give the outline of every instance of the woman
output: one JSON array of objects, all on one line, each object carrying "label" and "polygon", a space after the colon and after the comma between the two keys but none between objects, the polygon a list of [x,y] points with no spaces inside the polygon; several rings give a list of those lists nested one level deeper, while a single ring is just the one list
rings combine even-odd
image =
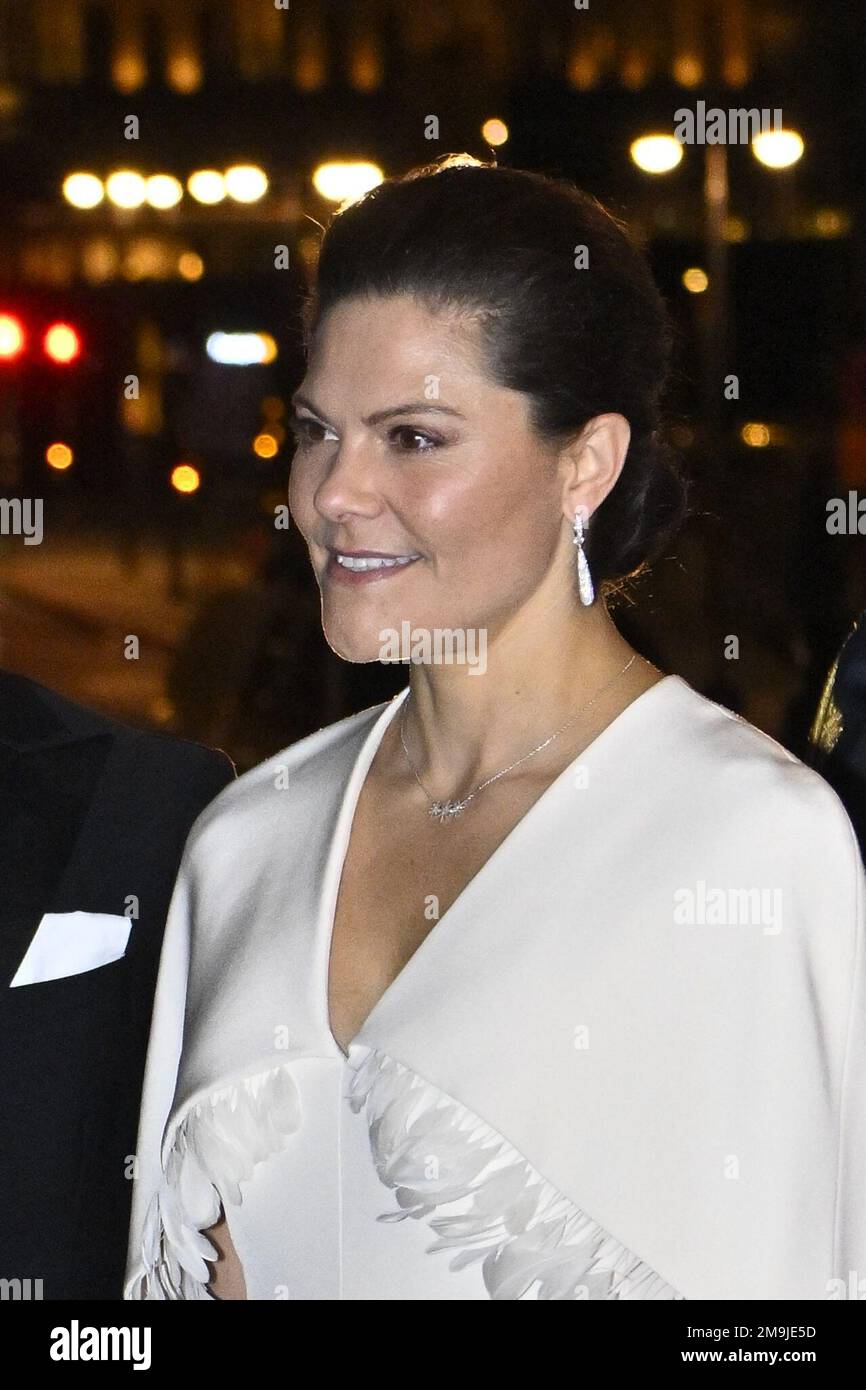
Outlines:
[{"label": "woman", "polygon": [[662,549],[683,511],[682,486],[657,440],[668,347],[663,308],[644,261],[615,220],[569,184],[455,157],[384,184],[337,216],[325,237],[308,318],[308,371],[297,395],[290,507],[318,577],[327,642],[349,662],[412,656],[409,685],[393,699],[314,733],[246,774],[200,816],[188,842],[166,933],[144,1095],[126,1289],[128,1298],[471,1299],[825,1298],[866,1261],[866,980],[862,957],[864,879],[849,821],[831,788],[770,738],[643,659],[621,639],[606,599]]}]

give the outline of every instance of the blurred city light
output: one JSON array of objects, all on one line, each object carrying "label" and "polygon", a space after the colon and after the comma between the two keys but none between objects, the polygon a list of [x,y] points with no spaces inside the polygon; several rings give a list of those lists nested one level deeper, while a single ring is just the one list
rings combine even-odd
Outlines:
[{"label": "blurred city light", "polygon": [[675,137],[665,134],[652,134],[637,139],[630,145],[630,155],[633,161],[642,171],[652,174],[659,174],[667,172],[678,166],[683,157],[683,146]]},{"label": "blurred city light", "polygon": [[765,166],[772,168],[787,168],[797,162],[804,152],[804,143],[802,137],[794,130],[771,130],[757,134],[752,142],[752,148],[755,155]]},{"label": "blurred city light", "polygon": [[751,422],[744,425],[741,430],[741,439],[748,447],[766,447],[770,442],[770,431],[767,424]]},{"label": "blurred city light", "polygon": [[178,259],[177,266],[180,276],[189,281],[195,281],[201,278],[204,272],[204,263],[202,259],[197,253],[188,251],[181,254]]},{"label": "blurred city light", "polygon": [[106,190],[109,200],[118,207],[124,209],[133,209],[139,207],[145,201],[147,189],[145,179],[138,173],[132,170],[125,169],[112,173],[106,181]]},{"label": "blurred city light", "polygon": [[358,198],[383,181],[384,173],[380,167],[372,163],[361,161],[335,161],[319,165],[314,172],[312,178],[313,184],[319,194],[326,199],[333,202],[350,202]]},{"label": "blurred city light", "polygon": [[847,235],[851,231],[852,220],[849,214],[843,210],[826,208],[819,210],[811,216],[811,221],[815,234],[821,237],[829,238]]},{"label": "blurred city light", "polygon": [[723,228],[723,236],[726,241],[738,243],[747,240],[749,235],[749,224],[741,217],[734,215],[729,215],[724,219]]},{"label": "blurred city light", "polygon": [[702,293],[707,289],[709,282],[706,272],[702,269],[698,267],[690,267],[683,273],[682,282],[685,288],[691,293]]},{"label": "blurred city light", "polygon": [[264,333],[229,333],[217,331],[209,334],[205,345],[207,354],[213,361],[223,364],[240,366],[269,363],[277,357],[277,344],[271,335]]},{"label": "blurred city light", "polygon": [[253,450],[260,458],[272,458],[277,454],[279,446],[277,440],[272,433],[262,432],[256,436],[253,442]]},{"label": "blurred city light", "polygon": [[229,196],[237,202],[250,203],[257,201],[267,192],[268,180],[263,170],[254,165],[235,165],[225,171],[224,180],[225,188]]},{"label": "blurred city light", "polygon": [[57,441],[49,445],[46,450],[45,457],[46,461],[51,468],[57,471],[64,471],[72,465],[74,456],[71,448],[63,442]]},{"label": "blurred city light", "polygon": [[174,176],[163,174],[155,174],[146,179],[146,200],[148,204],[156,209],[167,209],[176,205],[181,199],[183,195],[183,186]]},{"label": "blurred city light", "polygon": [[699,86],[705,75],[704,66],[698,57],[692,53],[682,53],[675,58],[672,67],[672,76],[679,85],[691,88]]},{"label": "blurred city light", "polygon": [[43,348],[47,356],[57,363],[65,364],[74,361],[81,353],[81,344],[79,335],[71,325],[64,323],[55,323],[48,328],[43,337]]},{"label": "blurred city light", "polygon": [[509,131],[506,123],[497,118],[490,118],[482,124],[481,132],[483,139],[489,144],[495,147],[505,144],[509,138]]},{"label": "blurred city light", "polygon": [[167,79],[170,86],[177,92],[188,95],[198,90],[201,85],[203,76],[202,65],[193,47],[186,49],[181,46],[179,37],[176,32],[173,38],[175,48],[168,58],[167,69]]},{"label": "blurred city light", "polygon": [[120,414],[124,429],[131,435],[145,437],[158,435],[164,426],[162,394],[158,382],[145,376],[141,379],[138,397],[127,397],[124,393],[120,400]]},{"label": "blurred city light", "polygon": [[81,259],[84,275],[90,281],[97,284],[113,278],[117,272],[119,261],[118,248],[108,238],[95,238],[84,243]]},{"label": "blurred city light", "polygon": [[122,47],[118,47],[112,58],[111,67],[112,81],[119,91],[126,93],[134,92],[146,83],[148,74],[146,62],[142,53],[132,40],[128,40]]},{"label": "blurred city light", "polygon": [[179,464],[174,467],[170,476],[171,486],[178,492],[185,494],[191,494],[198,490],[201,480],[199,470],[189,464]]},{"label": "blurred city light", "polygon": [[213,205],[223,200],[226,195],[226,190],[224,177],[219,171],[211,169],[205,169],[196,171],[190,175],[187,181],[187,188],[192,197],[197,201],[206,205]]},{"label": "blurred city light", "polygon": [[9,314],[0,314],[0,360],[12,361],[22,353],[25,343],[25,338],[23,326],[18,318]]},{"label": "blurred city light", "polygon": [[73,206],[80,209],[89,209],[96,206],[103,201],[105,194],[104,186],[101,179],[90,173],[84,172],[75,172],[65,178],[62,185],[62,192],[65,199]]},{"label": "blurred city light", "polygon": [[130,241],[126,248],[122,268],[122,272],[125,278],[132,281],[139,281],[146,278],[165,278],[173,273],[175,266],[175,255],[173,246],[159,238],[142,236]]}]

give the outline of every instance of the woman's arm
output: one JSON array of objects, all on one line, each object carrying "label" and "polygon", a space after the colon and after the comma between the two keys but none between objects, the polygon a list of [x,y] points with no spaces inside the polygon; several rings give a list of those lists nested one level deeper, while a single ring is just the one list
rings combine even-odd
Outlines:
[{"label": "woman's arm", "polygon": [[[849,827],[854,884],[853,897],[856,926],[849,970],[849,996],[845,1038],[846,1046],[841,1086],[836,1224],[833,1267],[826,1297],[862,1299],[866,1294],[866,881],[853,828]],[[827,926],[835,932],[838,924],[834,921]]]},{"label": "woman's arm", "polygon": [[218,1300],[246,1300],[246,1291],[242,1267],[238,1255],[231,1238],[223,1210],[221,1208],[220,1219],[216,1224],[204,1232],[218,1250],[219,1258],[212,1266],[214,1272],[212,1280],[207,1286],[210,1293]]}]

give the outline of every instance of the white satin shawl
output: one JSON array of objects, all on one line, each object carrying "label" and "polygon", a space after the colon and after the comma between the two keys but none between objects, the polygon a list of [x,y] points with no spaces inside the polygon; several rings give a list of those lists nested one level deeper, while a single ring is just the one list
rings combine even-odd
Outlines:
[{"label": "white satin shawl", "polygon": [[[485,1239],[485,1273],[492,1298],[516,1298],[536,1279],[543,1298],[817,1299],[845,1297],[854,1271],[866,1277],[866,981],[863,867],[848,817],[829,785],[768,736],[669,675],[636,699],[552,782],[432,929],[365,1021],[348,1050],[375,1144],[403,1142],[405,1180],[395,1200],[436,1216],[437,1195],[413,1167],[406,1096],[428,1097],[440,1127],[469,1120],[505,1156],[510,1184],[478,1194],[478,1220],[452,1232],[455,1246]],[[341,1056],[328,1024],[327,969],[335,902],[354,809],[368,766],[408,687],[392,700],[318,731],[229,784],[199,817],[187,841],[166,930],[144,1086],[125,1298],[204,1298],[212,1247],[202,1234],[267,1156],[304,1123],[292,1070],[301,1058]]]}]

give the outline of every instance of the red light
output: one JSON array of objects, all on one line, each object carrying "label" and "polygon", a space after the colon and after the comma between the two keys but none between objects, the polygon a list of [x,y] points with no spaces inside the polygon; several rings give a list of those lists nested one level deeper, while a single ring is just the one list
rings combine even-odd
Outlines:
[{"label": "red light", "polygon": [[79,356],[81,349],[79,334],[67,323],[54,323],[46,330],[43,340],[43,347],[47,356],[57,363],[69,363]]},{"label": "red light", "polygon": [[0,314],[0,361],[12,361],[22,353],[25,342],[25,337],[23,327],[19,319],[12,315],[6,314]]}]

